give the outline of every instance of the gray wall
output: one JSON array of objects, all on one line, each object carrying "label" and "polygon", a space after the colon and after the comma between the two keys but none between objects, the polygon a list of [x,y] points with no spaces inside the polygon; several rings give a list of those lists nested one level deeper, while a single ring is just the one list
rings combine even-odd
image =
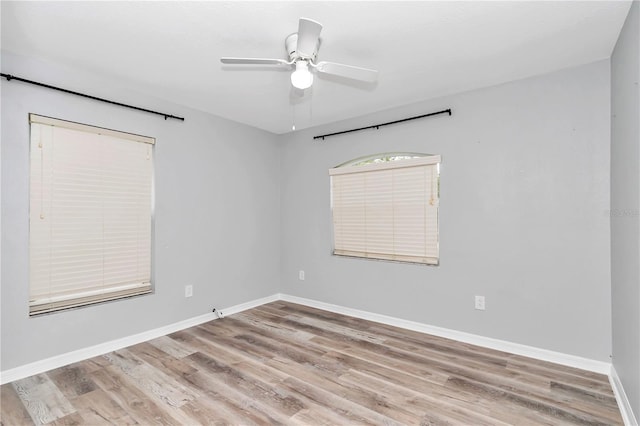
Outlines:
[{"label": "gray wall", "polygon": [[[117,108],[15,82],[2,82],[2,370],[158,327],[208,312],[212,306],[226,306],[281,292],[608,362],[611,351],[611,321],[609,205],[610,69],[608,61],[409,106],[293,134],[277,136],[142,95],[107,82],[98,76],[4,53],[3,72],[22,74],[66,87],[187,117],[184,123]],[[156,137],[156,193],[155,294],[36,318],[28,318],[28,116],[29,112],[92,124]],[[328,169],[349,159],[384,151],[417,151],[442,155],[441,267],[430,267],[332,257]],[[449,107],[455,112],[452,117],[442,116],[313,142],[312,135],[416,115]],[[486,296],[487,311],[473,310],[473,295]],[[184,284],[193,284],[195,296],[183,298]],[[299,269],[306,270],[306,281],[297,281]]]},{"label": "gray wall", "polygon": [[[282,150],[282,288],[284,293],[608,362],[611,352],[610,236],[609,225],[610,66],[608,59],[581,67],[413,105],[284,136]],[[353,158],[386,151],[415,151],[442,155],[440,227],[441,266],[430,267],[331,256],[332,244],[328,169]],[[443,109],[452,107],[453,117],[441,116],[315,141],[313,135],[363,126]],[[474,311],[474,295],[486,296],[486,311]],[[298,281],[298,270],[306,270],[306,281]]]},{"label": "gray wall", "polygon": [[634,1],[611,58],[612,125],[611,148],[611,248],[612,292],[613,359],[613,364],[623,384],[636,418],[640,421],[640,87],[640,3]]},{"label": "gray wall", "polygon": [[[279,149],[275,135],[189,109],[151,99],[91,75],[20,57],[3,52],[2,71],[184,117],[186,122],[170,120],[16,82],[2,81],[2,152],[2,190],[1,369],[5,370],[52,356],[145,331],[210,312],[213,306],[226,307],[279,292],[280,260]],[[157,142],[155,149],[155,294],[33,318],[28,317],[28,204],[29,137],[28,112],[155,137]],[[194,284],[194,298],[184,299],[185,284]]]}]

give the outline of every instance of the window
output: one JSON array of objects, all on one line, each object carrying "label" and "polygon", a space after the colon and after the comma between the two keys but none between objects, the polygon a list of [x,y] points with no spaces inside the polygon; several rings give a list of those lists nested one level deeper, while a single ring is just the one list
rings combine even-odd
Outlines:
[{"label": "window", "polygon": [[378,155],[362,159],[358,159],[329,170],[331,178],[331,200],[334,234],[334,254],[338,255],[436,265],[439,263],[438,231],[439,175],[440,156],[435,155],[395,153]]},{"label": "window", "polygon": [[155,139],[31,114],[30,173],[30,315],[37,314],[151,292],[151,264],[152,150]]}]

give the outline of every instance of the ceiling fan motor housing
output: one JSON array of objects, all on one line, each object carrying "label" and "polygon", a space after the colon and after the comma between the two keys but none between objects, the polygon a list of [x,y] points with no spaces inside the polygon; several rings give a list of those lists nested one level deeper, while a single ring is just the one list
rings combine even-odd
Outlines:
[{"label": "ceiling fan motor housing", "polygon": [[314,50],[313,55],[309,56],[303,56],[298,53],[297,49],[298,33],[291,33],[285,40],[285,47],[290,60],[290,61],[294,61],[300,59],[310,59],[311,61],[315,61],[317,56],[318,50],[320,43],[320,39],[318,39],[317,43]]}]

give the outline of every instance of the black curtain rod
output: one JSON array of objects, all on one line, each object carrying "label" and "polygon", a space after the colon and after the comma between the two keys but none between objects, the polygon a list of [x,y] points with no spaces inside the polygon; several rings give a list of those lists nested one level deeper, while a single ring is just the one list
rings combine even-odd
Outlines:
[{"label": "black curtain rod", "polygon": [[85,94],[69,90],[46,84],[3,73],[0,73],[0,76],[6,78],[8,81],[15,80],[63,92],[111,104],[136,110],[158,115],[163,116],[166,120],[170,118],[184,121],[184,118],[172,115],[142,108],[121,103]]},{"label": "black curtain rod", "polygon": [[384,123],[354,129],[321,135],[312,137],[314,140],[322,138],[324,141],[325,137],[328,137],[348,133],[369,129],[378,129],[381,127],[417,119],[437,115],[447,113],[450,117],[453,111],[450,109],[440,111],[407,118]]}]

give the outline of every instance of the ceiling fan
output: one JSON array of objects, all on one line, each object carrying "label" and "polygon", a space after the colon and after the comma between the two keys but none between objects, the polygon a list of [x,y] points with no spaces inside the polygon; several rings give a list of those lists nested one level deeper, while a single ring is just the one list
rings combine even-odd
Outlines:
[{"label": "ceiling fan", "polygon": [[317,55],[320,42],[320,33],[323,27],[319,22],[305,18],[300,18],[297,33],[290,34],[285,40],[285,45],[289,60],[264,58],[221,57],[221,62],[225,64],[258,65],[283,65],[295,69],[291,75],[291,84],[298,89],[308,89],[313,83],[313,75],[311,71],[372,83],[377,80],[378,71],[349,65],[325,61],[316,62]]}]

